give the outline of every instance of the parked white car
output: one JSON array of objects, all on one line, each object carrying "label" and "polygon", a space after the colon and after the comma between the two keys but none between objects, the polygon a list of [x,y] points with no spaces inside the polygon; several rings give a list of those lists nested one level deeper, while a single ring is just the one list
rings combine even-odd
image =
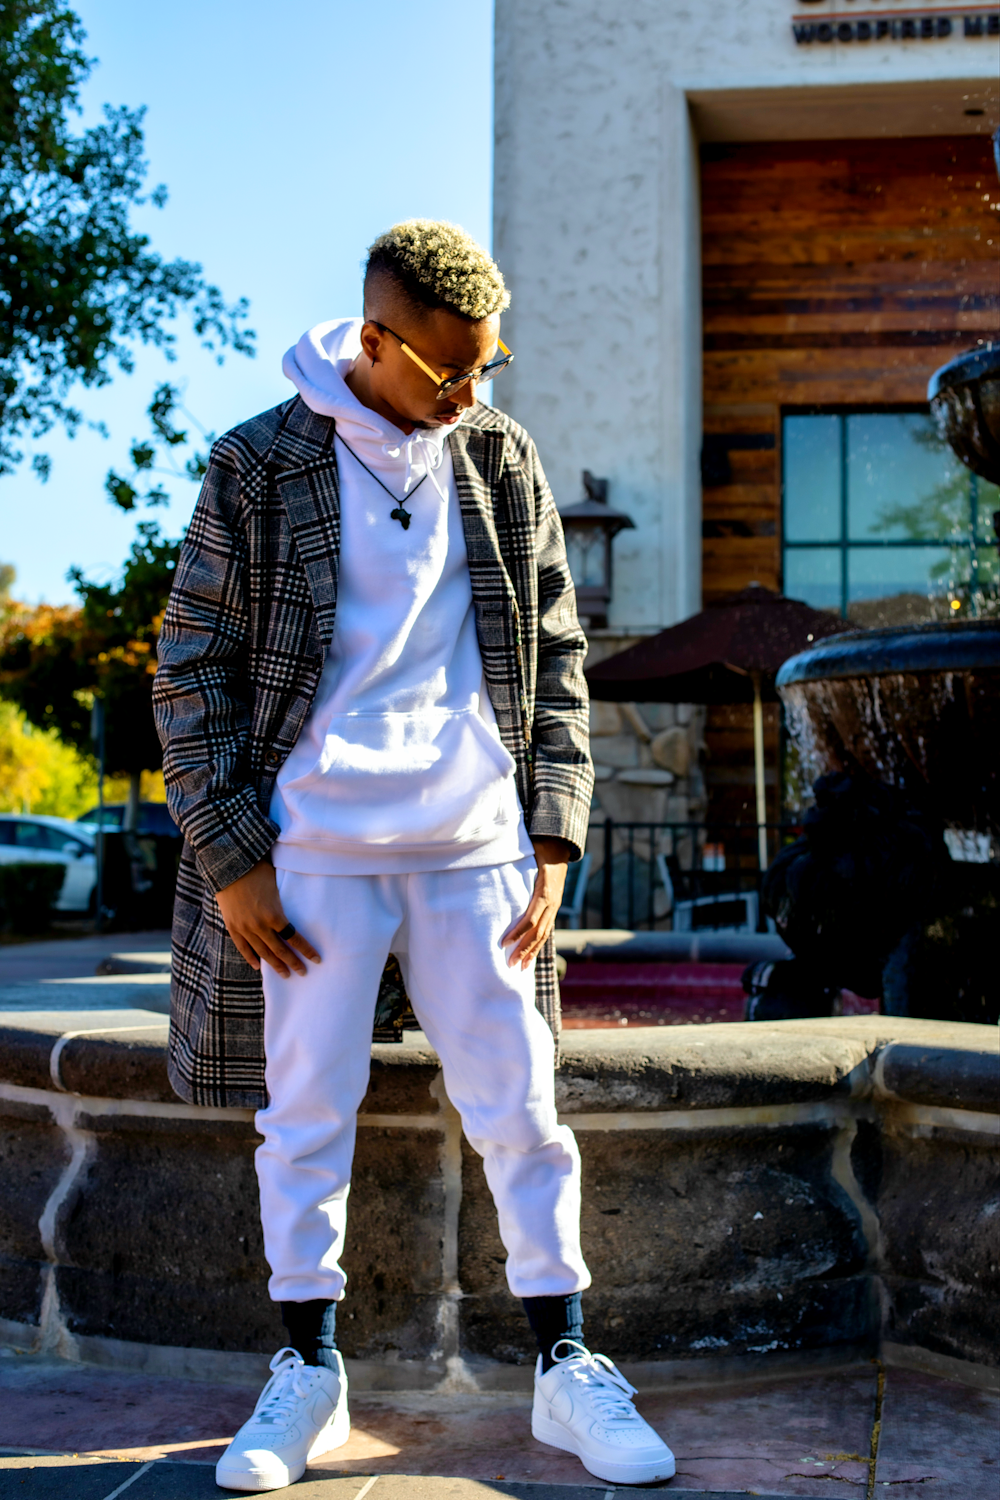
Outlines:
[{"label": "parked white car", "polygon": [[52,816],[0,813],[0,863],[58,863],[65,866],[65,876],[55,908],[61,911],[90,911],[96,899],[97,866],[93,831],[72,821]]}]

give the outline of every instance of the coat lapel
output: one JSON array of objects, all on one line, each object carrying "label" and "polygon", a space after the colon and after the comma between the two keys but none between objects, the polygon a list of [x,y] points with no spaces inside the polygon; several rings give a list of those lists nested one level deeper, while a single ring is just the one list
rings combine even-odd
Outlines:
[{"label": "coat lapel", "polygon": [[501,530],[497,525],[497,503],[502,504],[502,476],[505,440],[503,431],[492,428],[480,428],[471,422],[459,428],[450,438],[456,484],[463,521],[478,637],[485,675],[503,743],[516,761],[518,790],[524,810],[529,811],[532,798],[531,765],[531,723],[521,641],[522,625],[517,593],[504,552],[504,539],[511,540],[501,508]]},{"label": "coat lapel", "polygon": [[494,511],[494,501],[498,492],[503,464],[504,435],[501,431],[462,424],[449,438],[469,563],[473,595],[476,602],[495,601],[499,597],[514,598],[513,586],[503,560]]},{"label": "coat lapel", "polygon": [[[334,445],[335,421],[315,414],[299,399],[293,403],[268,455],[309,588],[323,645],[329,647],[333,637],[336,608],[341,531],[338,469]],[[516,594],[505,564],[493,509],[503,467],[504,435],[500,430],[480,428],[471,424],[461,426],[449,438],[469,563],[472,592],[479,611],[504,599],[516,614]]]},{"label": "coat lapel", "polygon": [[278,490],[306,578],[315,611],[317,627],[324,647],[329,647],[333,638],[336,609],[341,526],[340,521],[339,477],[334,446],[335,421],[312,412],[301,399],[295,401],[268,455],[268,465],[273,466]]}]

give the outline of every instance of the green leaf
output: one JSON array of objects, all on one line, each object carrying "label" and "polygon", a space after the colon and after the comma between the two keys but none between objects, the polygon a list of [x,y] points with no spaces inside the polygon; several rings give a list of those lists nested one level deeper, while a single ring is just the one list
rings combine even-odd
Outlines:
[{"label": "green leaf", "polygon": [[[150,344],[175,358],[176,335],[170,326],[182,310],[187,312],[203,345],[217,355],[221,349],[253,355],[254,335],[247,327],[246,299],[228,304],[218,287],[207,283],[198,262],[180,259],[165,261],[131,225],[131,209],[148,202],[162,207],[167,192],[161,185],[147,193],[142,109],[105,106],[101,122],[79,133],[70,128],[80,88],[92,65],[81,50],[85,35],[78,17],[55,0],[5,0],[0,9],[0,345],[0,474],[14,472],[23,457],[17,440],[27,433],[41,438],[58,422],[73,432],[83,417],[66,399],[73,385],[95,388],[109,383],[116,370],[131,372],[136,344]],[[174,428],[161,432],[163,442],[178,446],[187,439]]]},{"label": "green leaf", "polygon": [[124,511],[130,511],[136,508],[138,493],[129,481],[118,475],[113,471],[109,471],[105,483],[105,489],[113,503],[117,505]]},{"label": "green leaf", "polygon": [[143,470],[151,468],[155,457],[155,450],[151,445],[137,442],[131,446],[130,455],[136,470]]}]

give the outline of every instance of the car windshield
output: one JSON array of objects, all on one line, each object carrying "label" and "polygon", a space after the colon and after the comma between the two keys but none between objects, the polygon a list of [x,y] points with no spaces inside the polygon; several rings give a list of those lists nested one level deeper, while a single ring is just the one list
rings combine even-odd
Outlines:
[{"label": "car windshield", "polygon": [[[165,803],[144,802],[139,805],[137,832],[141,835],[162,835],[179,838],[179,831]],[[103,811],[96,807],[81,815],[78,822],[110,829],[121,829],[125,811],[124,804],[105,804]]]},{"label": "car windshield", "polygon": [[105,805],[103,809],[95,807],[80,816],[77,820],[78,822],[105,828],[117,828],[121,826],[124,808],[120,805],[116,806],[112,805]]}]

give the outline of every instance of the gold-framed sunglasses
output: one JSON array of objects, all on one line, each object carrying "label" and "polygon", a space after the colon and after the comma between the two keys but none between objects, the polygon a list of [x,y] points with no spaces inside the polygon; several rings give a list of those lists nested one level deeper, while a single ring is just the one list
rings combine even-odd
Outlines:
[{"label": "gold-framed sunglasses", "polygon": [[513,354],[499,338],[497,342],[503,356],[475,369],[453,377],[441,377],[425,363],[399,334],[376,320],[371,320],[377,328],[398,340],[402,350],[437,386],[437,399],[441,400],[470,381],[476,384],[490,380],[513,361]]}]

